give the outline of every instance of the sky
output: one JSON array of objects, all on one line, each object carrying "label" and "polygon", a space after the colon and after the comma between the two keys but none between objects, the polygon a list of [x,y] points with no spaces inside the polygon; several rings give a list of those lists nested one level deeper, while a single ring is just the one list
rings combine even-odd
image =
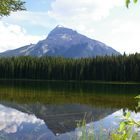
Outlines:
[{"label": "sky", "polygon": [[58,25],[62,25],[62,26],[76,30],[80,33],[85,35],[89,37],[100,41],[112,47],[123,54],[124,52],[128,54],[138,52],[140,53],[140,2],[135,5],[132,2],[128,10],[125,5],[125,0],[75,0],[25,0],[26,4],[27,11],[17,12],[11,14],[10,16],[1,18],[0,21],[0,52],[17,48],[26,45],[33,43],[37,43],[40,39],[41,40],[45,39],[50,31]]}]

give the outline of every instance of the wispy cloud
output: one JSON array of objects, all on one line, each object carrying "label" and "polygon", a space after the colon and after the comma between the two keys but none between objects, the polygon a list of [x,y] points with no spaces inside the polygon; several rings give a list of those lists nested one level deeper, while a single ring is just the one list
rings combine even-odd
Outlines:
[{"label": "wispy cloud", "polygon": [[40,36],[30,35],[26,34],[26,30],[18,25],[14,24],[9,24],[1,22],[0,23],[0,52],[11,49],[17,48],[31,43],[35,43],[39,40],[43,38],[45,36]]},{"label": "wispy cloud", "polygon": [[[125,6],[124,0],[105,0],[107,1],[99,0],[75,0],[77,1],[69,0],[53,0],[50,2],[43,0],[41,1],[42,5],[44,2],[49,4],[49,8],[45,11],[37,10],[14,13],[9,17],[3,18],[0,26],[2,31],[2,28],[8,32],[6,28],[10,25],[18,25],[20,29],[19,42],[16,42],[18,37],[11,32],[4,36],[0,35],[1,39],[0,38],[1,44],[0,51],[5,50],[9,48],[12,49],[20,46],[24,44],[24,45],[35,42],[40,39],[43,38],[42,35],[48,36],[47,35],[55,26],[59,24],[73,29],[94,39],[100,40],[101,41],[114,48],[122,53],[125,51],[127,53],[140,52],[139,46],[138,48],[140,32],[139,27],[140,22],[139,17],[139,7],[135,6],[135,8],[131,8],[128,10]],[[11,43],[4,43],[5,39],[9,42],[14,41]],[[6,24],[9,23],[9,25]]]},{"label": "wispy cloud", "polygon": [[117,0],[111,1],[113,0],[107,0],[104,2],[101,0],[77,0],[73,2],[73,0],[57,0],[53,2],[51,6],[52,8],[52,9],[49,13],[51,16],[59,20],[63,20],[67,19],[72,20],[70,19],[75,20],[81,19],[79,20],[85,20],[89,19],[93,21],[94,20],[100,20],[106,17],[110,14],[110,10],[115,7],[122,6],[124,6],[124,2],[121,0]]}]

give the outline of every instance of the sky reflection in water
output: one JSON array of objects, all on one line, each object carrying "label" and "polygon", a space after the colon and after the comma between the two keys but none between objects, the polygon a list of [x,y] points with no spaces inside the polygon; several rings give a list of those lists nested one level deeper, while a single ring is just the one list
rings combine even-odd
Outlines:
[{"label": "sky reflection in water", "polygon": [[135,107],[137,103],[134,99],[135,96],[139,94],[140,89],[140,85],[114,85],[86,83],[78,83],[56,82],[31,82],[23,81],[19,82],[13,81],[15,82],[0,81],[0,139],[9,140],[23,140],[27,139],[34,140],[75,140],[77,135],[80,130],[76,126],[77,120],[82,120],[86,114],[87,124],[86,126],[88,131],[93,125],[97,134],[101,126],[106,132],[113,128],[116,128],[120,119],[114,116],[122,116],[123,112],[123,109],[129,109],[132,113],[132,117],[138,121],[140,117],[140,113],[135,114]]},{"label": "sky reflection in water", "polygon": [[[44,121],[44,120],[39,119],[34,115],[21,112],[15,109],[0,105],[0,117],[1,115],[0,124],[0,134],[3,134],[3,138],[4,137],[15,139],[14,138],[20,139],[21,137],[21,132],[22,134],[22,138],[31,138],[44,140],[46,139],[50,140],[49,139],[55,140],[56,139],[62,140],[66,140],[71,138],[76,139],[77,135],[80,130],[77,128],[73,131],[62,134],[58,134],[54,135],[52,131],[49,129],[47,127]],[[122,116],[123,112],[123,110],[119,110],[98,121],[87,123],[86,128],[89,129],[93,126],[94,126],[96,132],[97,131],[100,129],[100,126],[105,130],[109,131],[110,129],[115,128],[117,126],[120,119],[121,118],[115,117],[118,116]],[[136,113],[132,112],[131,115],[135,120],[139,120],[140,116],[140,113],[134,114]],[[32,128],[32,132],[31,130]]]}]

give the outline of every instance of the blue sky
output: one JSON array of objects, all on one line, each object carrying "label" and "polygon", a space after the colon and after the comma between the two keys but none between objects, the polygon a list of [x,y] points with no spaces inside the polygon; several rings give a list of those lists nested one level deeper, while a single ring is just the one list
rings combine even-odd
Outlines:
[{"label": "blue sky", "polygon": [[131,53],[140,52],[139,40],[140,32],[140,1],[137,5],[131,4],[129,10],[125,6],[125,0],[107,0],[104,2],[101,0],[75,0],[77,1],[69,0],[26,0],[26,5],[27,11],[14,13],[7,17],[2,18],[0,21],[0,42],[1,47],[0,48],[0,52],[20,47],[31,43],[35,43],[40,40],[46,38],[48,34],[55,26],[60,25],[76,30],[80,33],[84,34],[91,38],[98,40],[114,48],[122,53],[125,51],[127,54]]},{"label": "blue sky", "polygon": [[49,10],[51,6],[50,5],[52,1],[50,0],[25,0],[26,2],[26,8],[31,11],[38,12],[36,11],[40,12],[39,11],[41,12],[44,11],[48,11]]}]

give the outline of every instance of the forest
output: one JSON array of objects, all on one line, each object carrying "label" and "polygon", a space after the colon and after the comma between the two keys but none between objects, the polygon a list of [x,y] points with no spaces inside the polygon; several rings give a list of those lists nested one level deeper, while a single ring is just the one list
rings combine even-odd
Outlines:
[{"label": "forest", "polygon": [[42,57],[23,56],[19,57],[1,57],[0,60],[0,79],[30,79],[51,80],[72,80],[83,81],[87,80],[94,81],[134,81],[139,82],[140,80],[140,54],[136,53],[135,54],[127,55],[126,54],[117,56],[98,56],[94,58],[85,58],[75,59],[71,58],[55,57],[48,57],[50,56]]}]

